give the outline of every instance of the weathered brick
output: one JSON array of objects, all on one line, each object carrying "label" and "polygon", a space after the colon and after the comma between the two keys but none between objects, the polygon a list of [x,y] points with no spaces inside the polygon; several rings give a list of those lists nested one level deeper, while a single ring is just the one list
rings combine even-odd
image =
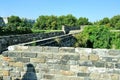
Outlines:
[{"label": "weathered brick", "polygon": [[110,56],[120,56],[120,50],[109,50],[108,53]]},{"label": "weathered brick", "polygon": [[14,71],[16,72],[10,72],[10,76],[14,77],[18,77],[17,78],[21,76],[21,74],[22,73],[18,72]]},{"label": "weathered brick", "polygon": [[3,57],[4,62],[5,61],[9,61],[8,62],[14,61],[14,59],[10,57]]},{"label": "weathered brick", "polygon": [[53,79],[54,77],[54,75],[49,74],[45,74],[43,77],[46,79]]},{"label": "weathered brick", "polygon": [[44,58],[42,57],[49,59],[53,59],[53,54],[52,53],[44,52],[40,52],[42,53],[37,53],[37,58]]},{"label": "weathered brick", "polygon": [[85,55],[86,54],[81,54],[80,56],[80,60],[88,60],[88,55],[87,54]]},{"label": "weathered brick", "polygon": [[98,62],[93,62],[93,65],[96,67],[105,67],[105,62],[100,61]]},{"label": "weathered brick", "polygon": [[21,57],[21,52],[17,52],[11,51],[9,53],[8,51],[8,56],[11,57]]},{"label": "weathered brick", "polygon": [[21,53],[22,55],[22,57],[26,57],[35,58],[37,55],[37,53],[25,52]]},{"label": "weathered brick", "polygon": [[92,61],[79,61],[79,66],[90,66],[88,67],[93,66],[94,66]]},{"label": "weathered brick", "polygon": [[120,79],[118,74],[112,74],[111,76],[111,80],[119,80]]},{"label": "weathered brick", "polygon": [[113,57],[104,57],[103,56],[102,61],[111,62],[112,62]]},{"label": "weathered brick", "polygon": [[75,73],[71,71],[66,71],[62,70],[59,72],[63,75],[67,76],[71,76],[75,75]]},{"label": "weathered brick", "polygon": [[3,76],[3,80],[11,80],[11,76]]},{"label": "weathered brick", "polygon": [[99,60],[99,56],[94,54],[90,54],[89,56],[89,60],[94,61],[98,61]]},{"label": "weathered brick", "polygon": [[57,47],[43,47],[43,52],[54,52],[58,53],[59,52],[59,48]]},{"label": "weathered brick", "polygon": [[108,63],[110,62],[106,63],[106,68],[114,68],[116,66],[112,63]]},{"label": "weathered brick", "polygon": [[[75,76],[76,77],[72,76],[68,77],[70,76],[55,76],[54,80],[85,80],[84,77],[77,77]],[[85,79],[88,80],[90,79]]]},{"label": "weathered brick", "polygon": [[92,53],[92,49],[90,48],[75,48],[75,52],[82,54],[88,54]]},{"label": "weathered brick", "polygon": [[30,58],[15,58],[13,59],[17,62],[24,62],[25,63],[30,62]]},{"label": "weathered brick", "polygon": [[116,62],[115,67],[120,69],[120,63],[117,63]]},{"label": "weathered brick", "polygon": [[88,67],[84,66],[79,66],[78,68],[80,72],[87,73],[88,71]]},{"label": "weathered brick", "polygon": [[80,58],[80,56],[76,54],[72,54],[74,55],[68,55],[70,56],[70,60],[79,60]]},{"label": "weathered brick", "polygon": [[31,58],[30,61],[31,62],[44,63],[46,62],[46,58],[42,57],[44,58]]},{"label": "weathered brick", "polygon": [[61,47],[60,49],[59,47],[59,52],[64,52],[75,53],[75,48],[69,47]]},{"label": "weathered brick", "polygon": [[80,77],[87,77],[91,74],[89,73],[82,73],[81,72],[77,73],[77,76]]},{"label": "weathered brick", "polygon": [[89,77],[93,80],[98,80],[100,77],[100,73],[91,73]]},{"label": "weathered brick", "polygon": [[2,73],[3,76],[9,76],[10,74],[10,72],[6,70],[3,70]]},{"label": "weathered brick", "polygon": [[23,67],[23,63],[21,62],[17,62],[12,66],[19,67]]},{"label": "weathered brick", "polygon": [[43,47],[37,46],[29,46],[28,49],[28,51],[33,52],[42,52],[43,51]]}]

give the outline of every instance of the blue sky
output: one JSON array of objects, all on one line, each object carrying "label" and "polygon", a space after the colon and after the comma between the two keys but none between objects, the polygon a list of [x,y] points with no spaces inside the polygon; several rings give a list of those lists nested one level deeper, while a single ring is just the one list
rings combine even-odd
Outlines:
[{"label": "blue sky", "polygon": [[89,18],[90,21],[94,21],[99,20],[105,17],[109,17],[110,18],[116,15],[120,14],[120,0],[0,0],[0,16],[6,17],[7,16],[15,15],[17,16],[29,18],[34,19],[38,18],[41,15],[55,15],[57,16],[71,14],[78,18],[81,17],[85,17]]}]

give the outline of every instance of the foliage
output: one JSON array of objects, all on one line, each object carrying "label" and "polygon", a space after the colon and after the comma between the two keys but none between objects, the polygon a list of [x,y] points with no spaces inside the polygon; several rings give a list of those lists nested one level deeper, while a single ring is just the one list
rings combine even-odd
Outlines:
[{"label": "foliage", "polygon": [[110,18],[106,17],[98,21],[94,22],[95,25],[104,25],[113,29],[118,29],[116,30],[120,29],[119,27],[120,25],[120,15],[115,15],[117,16],[113,16],[113,17],[109,19]]},{"label": "foliage", "polygon": [[110,21],[111,26],[114,28],[115,28],[115,24],[119,22],[120,22],[120,15],[115,15],[117,16],[113,16]]},{"label": "foliage", "polygon": [[77,34],[75,35],[76,41],[75,45],[73,46],[78,47],[87,47],[88,35],[87,34],[82,32],[82,33]]},{"label": "foliage", "polygon": [[114,32],[113,34],[112,32],[111,39],[112,39],[111,42],[111,48],[114,49],[120,49],[120,33]]},{"label": "foliage", "polygon": [[120,30],[120,21],[115,24],[115,29]]},{"label": "foliage", "polygon": [[82,17],[80,17],[77,21],[77,25],[89,25],[90,23],[88,20],[88,18]]},{"label": "foliage", "polygon": [[83,47],[83,46],[87,47],[96,48],[110,48],[110,32],[108,28],[104,26],[87,26],[89,27],[85,27],[83,32],[81,32],[81,34],[76,36],[77,42],[76,44]]},{"label": "foliage", "polygon": [[37,18],[36,23],[34,25],[34,29],[37,29],[44,30],[42,29],[47,30],[60,30],[62,26],[63,25],[72,26],[76,26],[77,19],[75,18],[77,17],[72,16],[74,15],[69,14],[65,16],[60,16],[58,17],[53,15],[49,16],[42,16],[44,15],[38,17],[40,18]]}]

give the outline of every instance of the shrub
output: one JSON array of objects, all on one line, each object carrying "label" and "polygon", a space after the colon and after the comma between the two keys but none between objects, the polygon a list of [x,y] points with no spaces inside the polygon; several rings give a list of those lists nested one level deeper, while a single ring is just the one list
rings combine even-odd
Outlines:
[{"label": "shrub", "polygon": [[113,34],[112,32],[111,39],[111,48],[114,49],[120,49],[120,33],[114,32]]},{"label": "shrub", "polygon": [[82,32],[79,34],[75,36],[77,40],[76,45],[82,47],[97,48],[110,48],[110,29],[109,31],[108,27],[102,26],[87,26],[89,27],[85,27],[83,32]]}]

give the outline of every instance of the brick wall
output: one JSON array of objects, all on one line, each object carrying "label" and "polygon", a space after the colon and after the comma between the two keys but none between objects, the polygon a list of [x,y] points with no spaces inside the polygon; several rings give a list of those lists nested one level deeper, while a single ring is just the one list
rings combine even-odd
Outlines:
[{"label": "brick wall", "polygon": [[3,77],[3,80],[13,80],[17,79],[22,80],[64,80],[120,80],[120,50],[102,49],[81,48],[65,47],[48,47],[42,46],[44,47],[34,46],[11,46],[8,51],[3,52],[0,56],[0,76]]}]

